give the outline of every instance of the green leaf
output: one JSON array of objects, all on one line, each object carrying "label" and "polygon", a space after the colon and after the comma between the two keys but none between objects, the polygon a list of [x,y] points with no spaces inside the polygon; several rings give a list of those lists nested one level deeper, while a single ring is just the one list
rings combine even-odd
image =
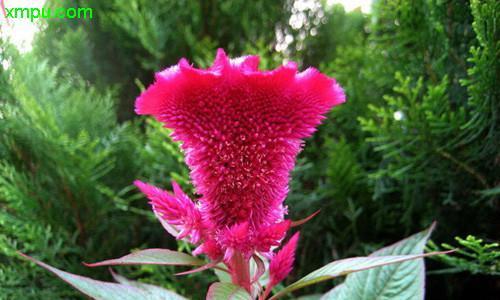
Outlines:
[{"label": "green leaf", "polygon": [[[321,300],[326,300],[330,299],[343,300],[396,299],[420,300],[424,298],[425,276],[425,269],[423,259],[418,259],[398,264],[390,265],[349,275],[343,284],[338,286],[323,296]],[[430,228],[426,230],[411,236],[397,243],[379,250],[370,255],[370,257],[382,257],[388,255],[419,255],[423,253],[427,241],[434,227],[434,223]]]},{"label": "green leaf", "polygon": [[298,297],[297,300],[319,300],[321,299],[323,295],[321,294],[313,294],[309,295],[306,295]]},{"label": "green leaf", "polygon": [[114,279],[120,284],[138,288],[142,290],[148,294],[148,298],[144,299],[152,299],[173,300],[185,300],[187,299],[173,292],[160,287],[149,284],[144,283],[130,280],[120,275],[115,273],[111,270]]},{"label": "green leaf", "polygon": [[135,252],[116,259],[112,259],[90,264],[84,263],[86,266],[91,267],[114,265],[185,265],[197,266],[205,263],[201,260],[185,253],[164,249],[147,249]]},{"label": "green leaf", "polygon": [[[422,273],[408,273],[412,267],[405,267],[415,265],[423,267],[423,262],[422,257],[440,254],[444,254],[446,252],[437,252],[422,254],[427,239],[435,225],[432,225],[429,229],[391,246],[380,250],[367,257],[358,257],[339,260],[328,264],[306,276],[282,290],[270,299],[275,299],[295,290],[320,282],[353,273],[387,265],[417,260],[408,264],[400,264],[379,269],[369,272],[363,272],[367,278],[376,283],[384,290],[390,286],[384,288],[384,284],[380,284],[380,280],[384,279],[390,281],[393,275],[386,275],[393,270],[404,270],[397,274],[397,278],[402,277],[423,276]],[[365,299],[374,299],[373,295]],[[418,279],[417,282],[423,282],[423,279]],[[367,286],[363,283],[360,288]],[[358,299],[348,297],[345,299]]]},{"label": "green leaf", "polygon": [[175,293],[159,287],[147,284],[131,281],[114,273],[113,275],[119,283],[104,282],[73,274],[60,270],[28,256],[21,254],[24,257],[51,272],[84,294],[94,299],[101,300],[133,300],[137,299],[160,300],[184,300],[187,299]]},{"label": "green leaf", "polygon": [[[226,282],[230,283],[231,281],[231,277],[228,273],[221,270],[217,269],[214,268],[213,270],[220,282]],[[225,264],[221,263],[217,265],[222,268],[227,268]]]},{"label": "green leaf", "polygon": [[251,296],[242,288],[238,286],[234,285],[230,283],[224,283],[218,282],[212,284],[209,289],[207,295],[206,299],[209,300],[252,300]]}]

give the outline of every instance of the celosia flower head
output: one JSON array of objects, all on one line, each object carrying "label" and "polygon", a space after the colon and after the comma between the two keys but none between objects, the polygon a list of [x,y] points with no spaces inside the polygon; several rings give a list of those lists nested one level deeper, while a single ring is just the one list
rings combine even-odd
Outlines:
[{"label": "celosia flower head", "polygon": [[[248,56],[230,60],[222,50],[218,50],[213,66],[205,70],[193,68],[184,58],[176,65],[156,74],[156,81],[136,100],[136,113],[152,115],[173,130],[173,139],[181,141],[196,193],[200,195],[198,204],[204,228],[200,235],[203,242],[209,241],[208,245],[201,245],[197,252],[205,253],[208,248],[213,253],[223,251],[227,257],[233,251],[240,251],[249,255],[253,251],[267,252],[282,239],[288,227],[282,224],[286,211],[283,202],[288,192],[289,175],[305,138],[310,136],[331,107],[345,101],[344,93],[336,81],[311,68],[299,73],[295,63],[289,63],[271,71],[258,70],[258,56]],[[169,222],[183,218],[169,215],[167,208],[161,215]],[[193,224],[188,224],[186,232],[198,234]],[[269,234],[271,226],[279,226],[279,234]]]}]

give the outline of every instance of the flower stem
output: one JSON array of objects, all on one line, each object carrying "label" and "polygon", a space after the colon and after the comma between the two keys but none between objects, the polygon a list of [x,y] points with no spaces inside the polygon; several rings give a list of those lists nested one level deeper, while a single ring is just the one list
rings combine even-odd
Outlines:
[{"label": "flower stem", "polygon": [[267,299],[267,298],[269,295],[271,291],[272,290],[270,285],[268,285],[263,293],[259,298],[259,300],[263,300]]},{"label": "flower stem", "polygon": [[237,250],[233,255],[231,262],[231,275],[233,283],[246,289],[251,294],[250,272],[249,267],[249,260],[245,259],[243,255]]}]

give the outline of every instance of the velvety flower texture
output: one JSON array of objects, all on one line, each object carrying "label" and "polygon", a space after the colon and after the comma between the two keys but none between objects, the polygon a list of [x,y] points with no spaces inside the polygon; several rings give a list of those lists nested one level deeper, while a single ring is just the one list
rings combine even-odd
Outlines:
[{"label": "velvety flower texture", "polygon": [[279,252],[271,259],[269,267],[269,272],[270,276],[269,285],[268,289],[269,289],[276,285],[288,276],[292,269],[295,258],[295,253],[298,243],[299,233],[297,232]]},{"label": "velvety flower texture", "polygon": [[157,215],[180,232],[177,237],[189,237],[192,242],[200,244],[195,253],[205,253],[213,259],[223,256],[227,261],[236,250],[248,257],[255,252],[270,253],[271,247],[279,245],[290,225],[284,218],[286,207],[282,204],[288,192],[289,175],[304,139],[310,136],[330,108],[345,101],[343,90],[334,80],[311,68],[299,73],[295,63],[289,63],[271,71],[258,71],[258,56],[247,56],[230,60],[222,50],[218,50],[213,66],[205,70],[193,68],[184,58],[176,65],[156,74],[156,81],[136,100],[136,113],[152,115],[167,127],[173,129],[173,139],[181,141],[196,192],[200,197],[195,203],[187,204],[190,200],[176,186],[174,195],[139,182],[138,186],[150,199]]}]

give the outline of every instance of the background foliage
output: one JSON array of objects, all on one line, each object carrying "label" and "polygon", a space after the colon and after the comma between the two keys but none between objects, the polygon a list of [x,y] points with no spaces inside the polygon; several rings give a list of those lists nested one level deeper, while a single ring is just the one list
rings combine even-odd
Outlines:
[{"label": "background foliage", "polygon": [[[428,226],[435,219],[439,224],[431,248],[463,247],[461,256],[428,262],[427,299],[468,299],[480,295],[487,300],[499,293],[499,203],[499,111],[498,78],[499,38],[498,27],[500,5],[497,1],[375,0],[371,14],[350,12],[322,1],[246,1],[242,0],[206,1],[136,0],[124,1],[48,1],[47,5],[94,7],[93,20],[51,20],[42,24],[31,53],[21,54],[7,41],[1,41],[0,103],[0,299],[80,299],[77,294],[49,274],[19,258],[15,251],[26,252],[69,272],[108,278],[106,270],[88,270],[79,263],[120,256],[135,248],[158,247],[183,249],[190,246],[172,240],[154,219],[144,198],[130,185],[138,177],[168,188],[173,178],[192,192],[179,147],[169,139],[168,131],[152,120],[134,117],[133,100],[152,80],[154,72],[177,62],[182,56],[202,67],[209,65],[218,47],[224,47],[233,56],[250,53],[260,54],[262,68],[272,68],[287,60],[296,60],[301,67],[314,66],[337,78],[347,91],[348,103],[333,110],[299,157],[287,201],[292,219],[299,219],[321,208],[321,214],[302,228],[298,265],[290,281],[335,259],[365,254]],[[175,277],[171,268],[145,267],[119,269],[130,278],[163,285],[194,299],[201,299],[214,275],[205,273],[184,278]],[[310,289],[307,293],[324,292],[333,286],[331,282]]]}]

